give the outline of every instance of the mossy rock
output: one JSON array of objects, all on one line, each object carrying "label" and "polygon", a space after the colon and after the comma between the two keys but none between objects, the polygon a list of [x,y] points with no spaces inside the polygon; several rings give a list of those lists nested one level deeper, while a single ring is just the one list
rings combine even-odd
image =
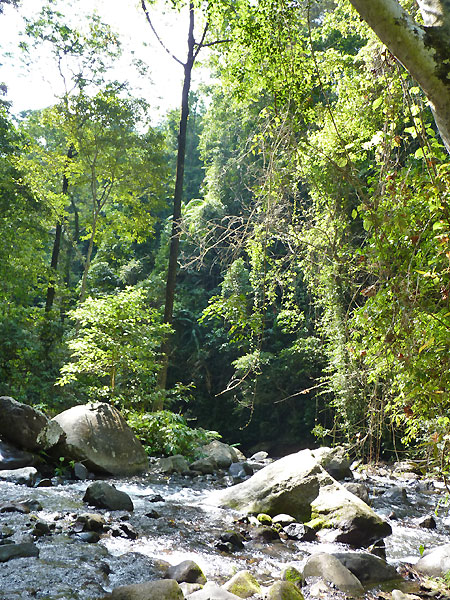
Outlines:
[{"label": "mossy rock", "polygon": [[301,573],[293,566],[288,566],[281,572],[281,580],[290,582],[297,586],[297,587],[301,587],[303,582],[303,577]]},{"label": "mossy rock", "polygon": [[272,525],[272,517],[264,513],[261,513],[257,515],[257,519],[261,524],[268,525]]},{"label": "mossy rock", "polygon": [[244,570],[237,573],[227,582],[223,586],[227,591],[241,598],[248,598],[256,594],[261,594],[261,588],[260,586],[252,574],[248,570]]},{"label": "mossy rock", "polygon": [[270,588],[267,595],[267,600],[304,600],[304,596],[296,586],[292,582],[286,581],[276,581]]}]

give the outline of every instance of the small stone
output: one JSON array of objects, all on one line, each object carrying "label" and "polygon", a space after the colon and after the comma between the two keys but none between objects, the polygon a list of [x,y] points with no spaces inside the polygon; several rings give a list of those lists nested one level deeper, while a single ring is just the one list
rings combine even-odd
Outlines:
[{"label": "small stone", "polygon": [[282,526],[283,527],[290,524],[295,523],[297,522],[295,518],[290,515],[284,514],[280,514],[275,516],[272,520],[273,524],[278,524]]},{"label": "small stone", "polygon": [[279,533],[270,527],[262,526],[254,529],[251,534],[252,539],[256,541],[262,542],[266,543],[275,541],[280,539]]},{"label": "small stone", "polygon": [[92,531],[83,531],[83,532],[76,534],[76,538],[84,542],[89,543],[96,543],[100,540],[100,536],[99,533]]},{"label": "small stone", "polygon": [[42,478],[44,479],[39,480],[35,485],[36,488],[45,487],[52,487],[53,485],[53,483],[51,479],[47,478]]},{"label": "small stone", "polygon": [[284,568],[281,574],[281,581],[289,581],[298,587],[301,587],[303,582],[303,577],[301,573],[293,566],[288,566]]},{"label": "small stone", "polygon": [[51,530],[49,525],[46,522],[42,521],[37,521],[32,531],[32,535],[36,537],[39,537],[51,534]]},{"label": "small stone", "polygon": [[270,587],[267,596],[266,595],[267,600],[304,600],[304,596],[297,587],[297,586],[292,583],[288,581],[277,581]]},{"label": "small stone", "polygon": [[112,510],[126,510],[133,511],[134,507],[130,497],[124,492],[118,490],[112,485],[110,485],[105,482],[95,482],[87,487],[83,500],[83,501],[95,506]]},{"label": "small stone", "polygon": [[303,524],[299,523],[291,523],[283,528],[283,530],[287,535],[291,539],[308,542],[316,539],[316,533],[313,528]]},{"label": "small stone", "polygon": [[233,531],[228,531],[220,534],[220,539],[222,542],[229,543],[235,548],[239,548],[240,549],[244,547],[244,538],[239,532]]},{"label": "small stone", "polygon": [[437,526],[436,522],[433,516],[431,515],[420,520],[418,524],[420,527],[430,529],[435,529]]},{"label": "small stone", "polygon": [[145,499],[149,502],[153,503],[160,502],[165,502],[165,499],[159,494],[152,494],[154,495],[147,496]]},{"label": "small stone", "polygon": [[228,581],[223,586],[224,589],[234,594],[240,598],[248,598],[256,594],[261,594],[261,587],[251,573],[248,570],[244,570],[237,573]]},{"label": "small stone", "polygon": [[13,543],[13,544],[0,545],[0,562],[6,562],[12,559],[18,558],[29,557],[39,557],[39,549],[32,543]]},{"label": "small stone", "polygon": [[89,472],[85,465],[79,462],[76,462],[73,467],[73,470],[75,478],[79,480],[84,480],[89,479]]},{"label": "small stone", "polygon": [[160,517],[160,515],[157,511],[152,509],[153,510],[149,510],[151,511],[145,513],[145,515],[147,518],[156,519]]},{"label": "small stone", "polygon": [[264,513],[259,513],[256,518],[259,522],[259,523],[270,526],[271,524],[272,526],[272,517]]}]

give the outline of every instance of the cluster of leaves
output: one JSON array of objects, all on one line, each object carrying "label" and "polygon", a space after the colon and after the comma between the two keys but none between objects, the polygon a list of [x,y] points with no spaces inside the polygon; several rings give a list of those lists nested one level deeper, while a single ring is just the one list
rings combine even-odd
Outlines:
[{"label": "cluster of leaves", "polygon": [[126,418],[128,423],[150,456],[166,456],[180,454],[192,458],[198,458],[201,454],[201,446],[221,437],[217,432],[205,430],[201,428],[191,428],[184,415],[166,410],[149,413],[127,411]]}]

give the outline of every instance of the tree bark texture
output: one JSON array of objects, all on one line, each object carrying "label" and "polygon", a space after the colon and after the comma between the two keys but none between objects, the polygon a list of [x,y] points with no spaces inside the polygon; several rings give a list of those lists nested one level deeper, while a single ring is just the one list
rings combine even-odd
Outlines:
[{"label": "tree bark texture", "polygon": [[[58,265],[60,252],[63,224],[63,218],[56,225],[55,235],[50,266],[53,278],[56,279]],[[51,311],[54,301],[56,290],[55,285],[52,281],[47,290],[45,309],[46,313]],[[67,197],[68,191],[69,183],[66,172],[63,173],[62,190],[62,194]],[[72,145],[67,152],[66,161],[66,167],[69,161],[74,157],[74,149]]]},{"label": "tree bark texture", "polygon": [[422,88],[428,99],[441,137],[450,154],[450,0],[417,0],[425,25],[419,25],[401,6],[397,0],[350,0],[351,4],[393,54],[403,65]]},{"label": "tree bark texture", "polygon": [[[164,323],[171,324],[173,320],[173,310],[175,294],[177,269],[181,230],[181,211],[184,177],[184,171],[186,148],[187,127],[189,112],[189,95],[192,70],[194,63],[194,7],[191,1],[189,8],[188,53],[187,60],[184,66],[184,76],[178,139],[176,175],[173,205],[173,217],[169,251],[169,259],[165,295]],[[163,390],[166,386],[168,365],[168,357],[170,349],[170,341],[166,340],[161,347],[162,359],[162,365],[158,379],[158,387]],[[163,406],[155,406],[154,409],[159,409]]]}]

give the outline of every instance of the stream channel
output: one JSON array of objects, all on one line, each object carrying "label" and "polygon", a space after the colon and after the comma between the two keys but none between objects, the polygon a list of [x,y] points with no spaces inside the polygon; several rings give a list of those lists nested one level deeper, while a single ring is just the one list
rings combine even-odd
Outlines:
[{"label": "stream channel", "polygon": [[[134,512],[98,510],[87,506],[82,499],[89,481],[67,481],[48,487],[30,488],[12,483],[0,482],[0,502],[39,501],[28,515],[15,512],[0,513],[0,537],[16,542],[33,541],[39,549],[39,557],[17,558],[0,564],[0,599],[91,600],[102,597],[116,586],[162,578],[168,563],[175,565],[187,559],[196,561],[209,579],[221,584],[239,570],[249,569],[262,585],[269,585],[288,564],[300,568],[311,553],[349,550],[346,546],[321,542],[297,542],[293,540],[264,543],[253,541],[245,542],[244,549],[228,554],[215,547],[221,533],[231,529],[239,529],[236,512],[208,506],[208,494],[225,483],[210,476],[192,478],[148,474],[144,476],[107,480],[132,497]],[[417,561],[423,548],[432,548],[450,541],[450,511],[446,489],[441,482],[396,477],[392,470],[378,469],[354,475],[369,489],[372,509],[390,521],[394,533],[385,540],[387,560],[396,566]],[[86,512],[101,513],[113,528],[95,543],[88,543],[74,527],[77,517]],[[39,537],[31,535],[37,521],[47,523],[51,531]],[[419,526],[420,519],[433,514],[437,524],[436,529],[427,529]],[[136,540],[121,536],[119,527],[125,523],[138,533]]]}]

